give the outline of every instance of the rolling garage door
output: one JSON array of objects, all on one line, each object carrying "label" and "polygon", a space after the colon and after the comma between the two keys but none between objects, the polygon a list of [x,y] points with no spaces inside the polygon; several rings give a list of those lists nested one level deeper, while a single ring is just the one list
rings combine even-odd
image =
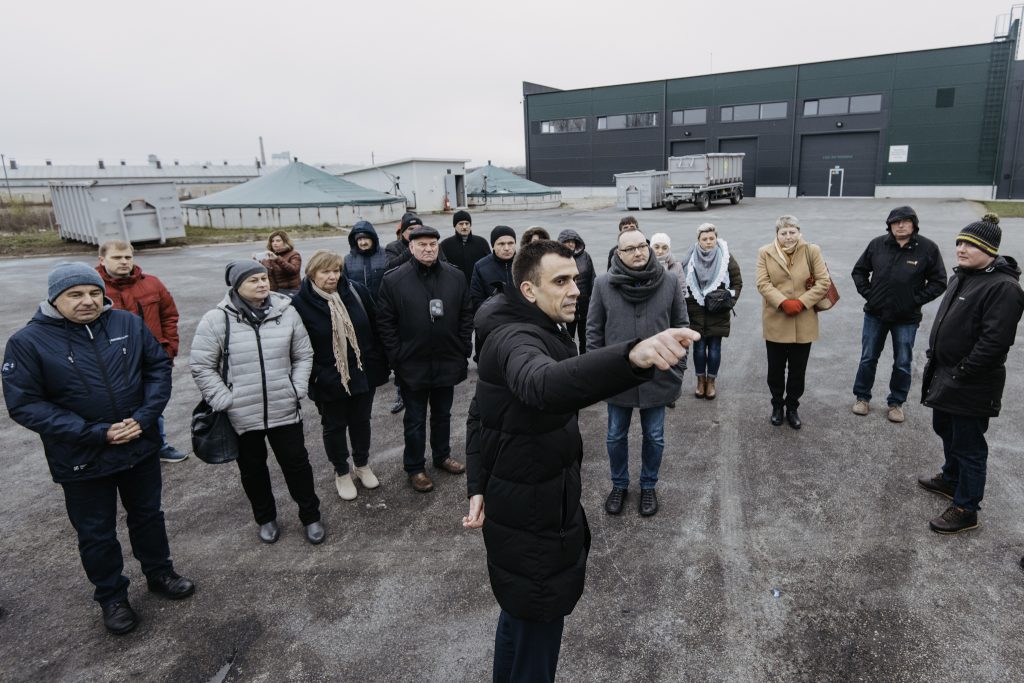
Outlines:
[{"label": "rolling garage door", "polygon": [[679,140],[671,142],[671,151],[670,156],[684,156],[698,154],[704,154],[706,151],[706,141],[702,139],[700,140]]},{"label": "rolling garage door", "polygon": [[800,165],[798,194],[808,196],[874,196],[877,152],[878,146],[878,132],[866,133],[841,133],[803,136],[801,141]]},{"label": "rolling garage door", "polygon": [[744,153],[743,168],[743,195],[749,197],[756,196],[757,147],[758,140],[755,136],[750,138],[719,139],[719,153]]}]

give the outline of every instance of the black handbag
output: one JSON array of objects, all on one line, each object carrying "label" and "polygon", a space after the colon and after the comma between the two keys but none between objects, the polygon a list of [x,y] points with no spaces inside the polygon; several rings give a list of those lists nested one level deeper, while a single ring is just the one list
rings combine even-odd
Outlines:
[{"label": "black handbag", "polygon": [[734,301],[732,296],[728,290],[723,288],[718,288],[706,294],[704,304],[705,308],[708,313],[717,313],[726,312],[732,309],[734,305]]},{"label": "black handbag", "polygon": [[[222,464],[237,460],[239,453],[239,443],[238,436],[231,425],[228,415],[225,411],[214,411],[204,398],[192,411],[191,430],[193,452],[201,460],[210,464]],[[229,356],[230,322],[227,311],[225,311],[226,330],[221,369],[221,377],[227,386]]]}]

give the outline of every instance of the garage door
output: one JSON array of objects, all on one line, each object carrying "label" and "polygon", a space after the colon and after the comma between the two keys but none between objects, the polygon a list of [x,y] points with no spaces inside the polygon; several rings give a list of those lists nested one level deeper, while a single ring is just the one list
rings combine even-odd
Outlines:
[{"label": "garage door", "polygon": [[698,154],[704,154],[706,151],[706,144],[705,140],[681,140],[681,141],[671,141],[671,151],[670,156],[682,156]]},{"label": "garage door", "polygon": [[878,146],[878,132],[868,133],[843,133],[802,136],[798,193],[807,196],[874,196],[877,152]]},{"label": "garage door", "polygon": [[757,146],[757,137],[723,139],[719,140],[719,153],[744,153],[743,170],[744,196],[752,197],[756,195]]}]

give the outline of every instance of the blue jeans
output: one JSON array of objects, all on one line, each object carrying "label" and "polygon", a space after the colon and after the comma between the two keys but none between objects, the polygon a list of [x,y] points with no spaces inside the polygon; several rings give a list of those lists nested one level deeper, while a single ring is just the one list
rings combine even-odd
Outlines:
[{"label": "blue jeans", "polygon": [[693,344],[693,350],[695,373],[698,376],[705,375],[711,378],[717,377],[721,361],[721,349],[722,337],[704,337]]},{"label": "blue jeans", "polygon": [[980,503],[983,497],[986,478],[988,447],[984,435],[988,425],[988,418],[957,415],[933,408],[933,430],[942,438],[945,460],[942,470],[943,479],[956,485],[953,501],[955,505],[969,511],[976,511],[980,509]]},{"label": "blue jeans", "polygon": [[894,362],[889,385],[890,392],[887,398],[887,405],[901,405],[906,402],[911,384],[912,352],[918,327],[917,323],[896,324],[886,322],[875,316],[865,313],[862,334],[862,354],[856,376],[853,392],[859,400],[870,401],[878,361],[885,344],[886,337],[891,335],[893,348]]},{"label": "blue jeans", "polygon": [[[641,453],[642,461],[640,483],[641,489],[652,489],[656,486],[664,448],[664,428],[665,406],[639,409],[643,436]],[[628,435],[633,408],[616,406],[608,404],[608,424],[607,445],[613,486],[617,488],[628,488],[629,482],[628,451]]]},{"label": "blue jeans", "polygon": [[550,622],[540,622],[517,618],[501,610],[496,631],[492,683],[541,683],[554,681],[556,672],[565,617],[560,617]]}]

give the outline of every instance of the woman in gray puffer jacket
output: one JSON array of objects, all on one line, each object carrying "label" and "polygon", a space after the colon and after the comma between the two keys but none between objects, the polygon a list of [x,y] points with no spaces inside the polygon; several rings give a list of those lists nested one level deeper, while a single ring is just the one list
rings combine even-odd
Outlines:
[{"label": "woman in gray puffer jacket", "polygon": [[[304,443],[300,401],[306,394],[313,358],[313,350],[302,322],[287,296],[271,292],[266,268],[256,261],[232,261],[226,268],[225,279],[230,288],[219,306],[205,314],[198,325],[191,349],[191,372],[203,396],[213,410],[226,411],[239,439],[238,465],[244,490],[250,501],[261,541],[274,543],[279,535],[276,509],[267,462],[266,442],[269,441],[283,473],[290,493],[299,508],[299,517],[310,543],[317,544],[323,541],[325,533],[320,517],[312,470]],[[221,363],[228,362],[227,384],[221,377]],[[226,335],[228,339],[227,354],[224,347]]]}]

